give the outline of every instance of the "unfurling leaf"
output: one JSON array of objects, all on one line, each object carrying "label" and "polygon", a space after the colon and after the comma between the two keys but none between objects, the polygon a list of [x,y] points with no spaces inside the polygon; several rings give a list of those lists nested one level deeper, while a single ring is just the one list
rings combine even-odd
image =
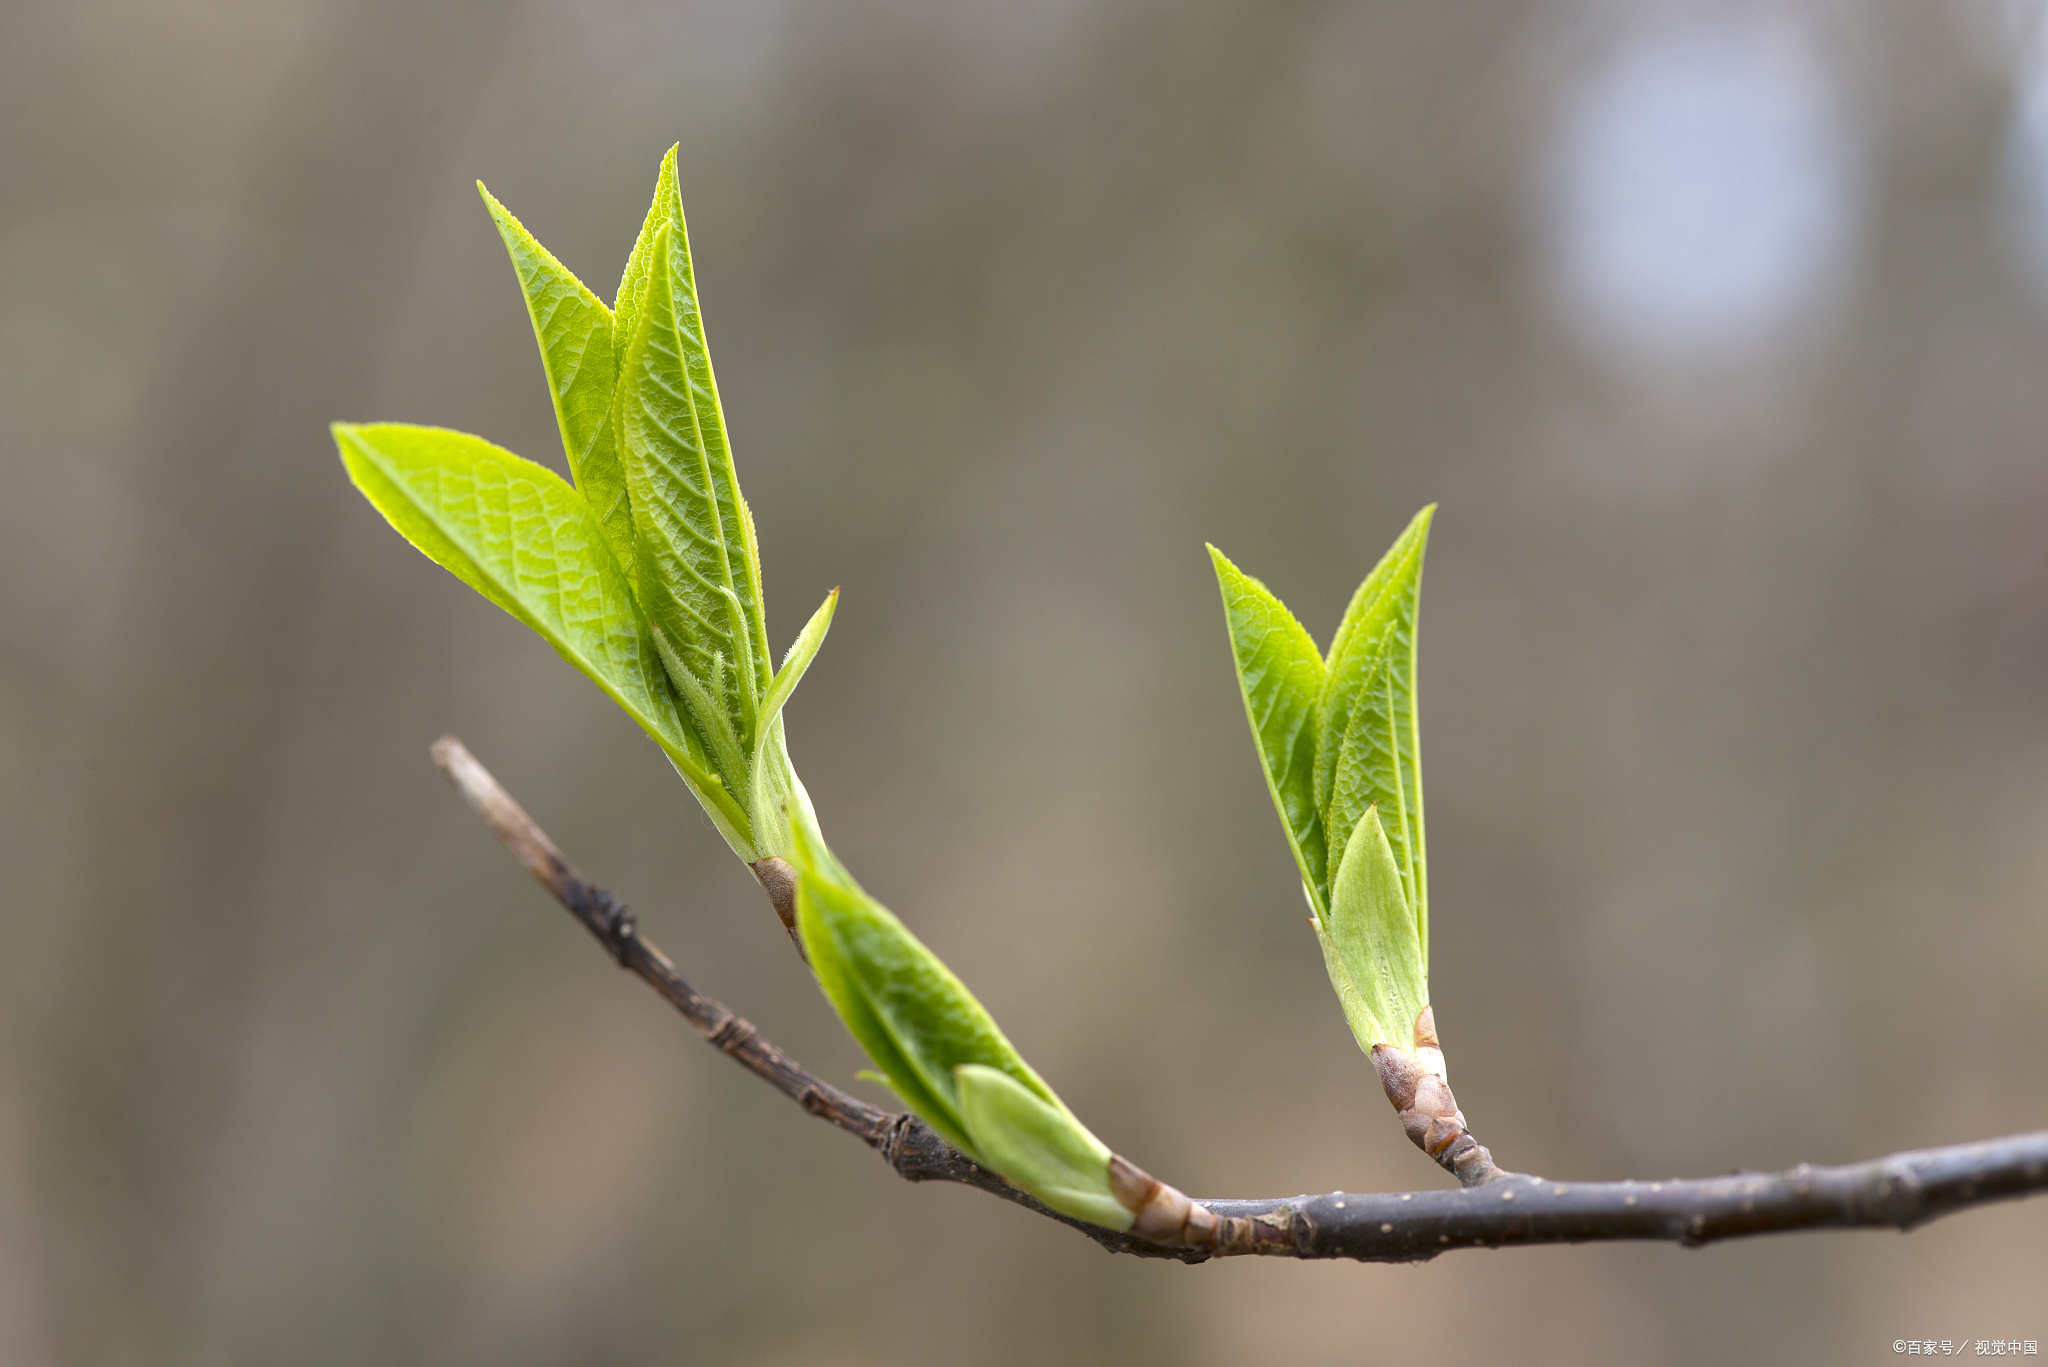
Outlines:
[{"label": "unfurling leaf", "polygon": [[625,352],[636,329],[640,302],[649,274],[656,264],[655,238],[664,225],[679,220],[682,214],[679,182],[676,169],[677,147],[672,145],[664,155],[658,169],[654,196],[629,255],[613,304],[615,319],[614,346],[617,368],[623,372]]},{"label": "unfurling leaf", "polygon": [[1063,1108],[1049,1104],[1003,1071],[977,1064],[963,1064],[954,1069],[963,1119],[984,1164],[1057,1211],[1110,1229],[1129,1229],[1134,1215],[1114,1195],[1109,1174],[1112,1152]]},{"label": "unfurling leaf", "polygon": [[1321,917],[1328,908],[1328,859],[1325,834],[1314,798],[1313,774],[1316,749],[1316,710],[1324,678],[1323,661],[1307,631],[1261,582],[1244,574],[1212,545],[1209,549],[1223,598],[1241,691],[1266,778],[1313,906]]},{"label": "unfurling leaf", "polygon": [[1016,1051],[987,1012],[950,970],[888,911],[863,891],[827,849],[812,823],[793,814],[799,931],[820,984],[855,1038],[904,1102],[952,1145],[1058,1211],[1113,1228],[1129,1228],[1132,1218],[1109,1187],[1108,1152],[1073,1116]]},{"label": "unfurling leaf", "polygon": [[596,681],[659,741],[733,850],[747,861],[790,854],[792,813],[811,810],[790,761],[779,711],[822,641],[837,591],[800,637],[779,677],[768,651],[755,526],[736,482],[704,336],[671,147],[661,164],[653,201],[625,269],[615,307],[609,308],[479,184],[514,266],[537,338],[574,486],[477,438],[422,428],[336,426],[337,439],[357,485],[413,543],[538,631]]},{"label": "unfurling leaf", "polygon": [[603,526],[619,564],[629,569],[633,563],[633,525],[624,473],[617,452],[611,411],[617,371],[612,311],[561,263],[479,182],[478,188],[500,232],[517,273],[542,356],[572,480]]},{"label": "unfurling leaf", "polygon": [[1054,1094],[1024,1062],[986,1012],[951,971],[892,914],[861,889],[806,822],[797,823],[798,912],[800,932],[828,996],[895,1089],[948,1140],[971,1154],[976,1152],[960,1115],[953,1069],[964,1063],[981,1063],[1003,1071],[1049,1102]]},{"label": "unfurling leaf", "polygon": [[1413,916],[1406,901],[1403,878],[1375,808],[1368,808],[1355,826],[1341,858],[1328,919],[1316,927],[1331,981],[1356,1039],[1369,1056],[1374,1044],[1389,1044],[1404,1050],[1413,1048],[1415,1020],[1428,1001],[1427,980]]},{"label": "unfurling leaf", "polygon": [[802,630],[786,654],[783,664],[772,681],[761,709],[763,726],[774,721],[802,678],[823,642],[836,608],[839,590],[835,587]]},{"label": "unfurling leaf", "polygon": [[1428,959],[1428,896],[1416,701],[1416,638],[1419,595],[1425,547],[1435,504],[1420,511],[1356,592],[1329,650],[1318,708],[1314,782],[1315,798],[1326,832],[1352,832],[1367,809],[1375,806],[1402,877],[1404,896],[1414,917],[1425,975]]},{"label": "unfurling leaf", "polygon": [[1382,1043],[1405,1049],[1412,1043],[1415,1018],[1428,1002],[1427,876],[1416,706],[1416,632],[1423,555],[1435,505],[1422,509],[1356,592],[1325,657],[1278,599],[1211,547],[1247,714],[1271,790],[1315,910],[1314,926],[1347,1018],[1363,1049]]},{"label": "unfurling leaf", "polygon": [[[619,381],[613,416],[630,479],[636,460],[650,465],[644,473],[666,516],[656,521],[687,527],[703,539],[697,556],[684,555],[681,579],[663,587],[701,613],[703,592],[738,598],[739,628],[726,658],[756,706],[774,671],[765,628],[758,549],[751,514],[738,487],[704,330],[676,169],[676,149],[672,146],[662,160],[653,199],[620,282],[614,333]],[[710,573],[713,547],[724,551],[718,574]],[[649,447],[635,451],[636,423]],[[751,742],[754,723],[740,727]],[[656,556],[668,555],[668,548],[655,544]],[[650,604],[649,611],[659,623],[663,616]],[[644,336],[648,350],[634,354]]]},{"label": "unfurling leaf", "polygon": [[[666,640],[664,658],[706,741],[715,751],[721,733],[730,732],[740,750],[750,752],[759,733],[760,709],[772,674],[761,616],[759,573],[702,350],[680,221],[658,228],[638,314],[619,379],[622,452],[635,526],[635,589],[643,609]],[[730,785],[745,786],[750,776],[720,766]]]},{"label": "unfurling leaf", "polygon": [[664,749],[734,849],[750,848],[747,814],[710,774],[701,743],[679,715],[654,642],[595,514],[581,496],[555,473],[473,435],[443,429],[394,424],[358,425],[336,423],[332,433],[354,483],[403,536],[432,559],[531,628],[617,702]]}]

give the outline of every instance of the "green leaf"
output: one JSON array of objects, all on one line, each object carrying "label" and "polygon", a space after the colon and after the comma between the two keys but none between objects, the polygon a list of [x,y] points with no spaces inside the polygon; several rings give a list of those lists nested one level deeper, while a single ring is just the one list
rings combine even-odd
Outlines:
[{"label": "green leaf", "polygon": [[682,213],[676,168],[677,146],[670,146],[659,167],[653,200],[629,256],[613,305],[615,315],[614,346],[617,369],[623,372],[625,353],[637,326],[639,310],[649,276],[656,262],[655,239],[663,225],[681,220]]},{"label": "green leaf", "polygon": [[832,855],[807,815],[792,813],[798,881],[798,923],[806,951],[827,995],[855,1037],[906,1103],[947,1140],[979,1161],[989,1161],[975,1144],[962,1111],[955,1070],[964,1064],[981,1064],[1003,1073],[1048,1104],[1059,1109],[1057,1097],[1015,1051],[991,1017],[953,973],[892,914],[863,891]]},{"label": "green leaf", "polygon": [[720,503],[723,536],[739,557],[735,570],[744,582],[735,585],[750,623],[752,663],[759,676],[757,689],[764,688],[774,671],[766,629],[757,540],[752,516],[735,478],[727,430],[709,352],[694,275],[694,267],[672,150],[662,168],[668,187],[665,197],[674,201],[672,229],[665,259],[659,252],[650,264],[649,303],[660,298],[659,283],[664,265],[678,348],[708,467],[723,486]]},{"label": "green leaf", "polygon": [[727,696],[723,656],[714,655],[708,684],[690,670],[658,623],[651,629],[656,648],[671,681],[696,723],[695,729],[707,749],[715,771],[743,805],[751,800],[749,781],[751,770],[722,699]]},{"label": "green leaf", "polygon": [[1375,806],[1402,879],[1404,897],[1413,914],[1425,972],[1428,958],[1427,878],[1416,702],[1416,638],[1418,603],[1426,540],[1435,505],[1423,508],[1356,592],[1331,645],[1317,708],[1314,796],[1325,833],[1353,832],[1367,809]]},{"label": "green leaf", "polygon": [[479,181],[478,188],[500,232],[518,276],[542,356],[571,475],[578,490],[596,512],[620,565],[633,564],[632,520],[624,472],[617,453],[611,410],[617,370],[611,310],[532,236]]},{"label": "green leaf", "polygon": [[1405,1050],[1414,1048],[1414,1021],[1428,1001],[1427,980],[1416,924],[1404,893],[1405,880],[1375,808],[1368,808],[1354,828],[1338,866],[1328,924],[1316,927],[1331,980],[1356,1040],[1369,1055],[1374,1044],[1389,1044]]},{"label": "green leaf", "polygon": [[[749,751],[758,735],[760,705],[771,675],[762,639],[759,577],[729,455],[721,437],[704,424],[692,355],[701,360],[701,339],[694,337],[694,302],[688,293],[687,260],[674,246],[680,225],[669,224],[656,231],[655,258],[619,385],[624,460],[636,530],[635,585],[641,605],[672,647],[671,662],[682,666],[677,681],[708,739],[727,725]],[[727,772],[728,782],[744,782],[746,775]]]},{"label": "green leaf", "polygon": [[1317,703],[1324,680],[1324,663],[1309,634],[1261,581],[1245,575],[1212,544],[1209,548],[1221,591],[1243,700],[1267,781],[1317,916],[1326,916],[1329,896],[1326,839],[1314,793]]},{"label": "green leaf", "polygon": [[[682,363],[670,378],[677,387],[685,389],[711,465],[722,464],[730,480],[731,463],[726,430],[704,335],[676,169],[676,146],[663,156],[653,200],[628,261],[615,302],[615,350],[622,379],[628,372],[627,356],[658,278],[668,275],[677,335],[676,352]],[[743,496],[733,482],[730,501],[737,507],[736,528],[726,527],[726,539],[741,549],[747,583],[737,587],[751,619],[755,665],[763,688],[773,672],[762,607],[758,547],[753,520]],[[614,403],[614,421],[623,450],[626,439],[624,403]],[[664,224],[672,230],[666,248],[659,241]],[[627,397],[622,384],[619,399]]]},{"label": "green leaf", "polygon": [[679,715],[652,637],[596,516],[580,495],[556,474],[471,434],[397,424],[357,425],[336,423],[331,430],[353,482],[403,536],[431,558],[542,636],[566,659],[594,681],[661,745],[730,844],[746,858],[753,858],[747,814],[709,773],[702,745]]},{"label": "green leaf", "polygon": [[760,734],[753,755],[751,797],[756,845],[764,852],[790,858],[793,841],[792,825],[799,813],[815,824],[807,793],[789,760],[781,710],[823,642],[835,609],[839,591],[835,588],[804,628],[789,651],[761,706]]},{"label": "green leaf", "polygon": [[941,1136],[968,1155],[1060,1212],[1115,1229],[1128,1229],[1134,1217],[1115,1198],[1109,1179],[1110,1151],[1084,1127],[1019,1056],[987,1013],[952,973],[888,911],[863,892],[824,845],[807,811],[794,819],[800,934],[822,987],[889,1086]]},{"label": "green leaf", "polygon": [[835,587],[799,634],[787,653],[782,666],[773,679],[762,705],[761,713],[764,725],[776,719],[821,646],[835,611],[840,589]]},{"label": "green leaf", "polygon": [[961,1113],[982,1162],[1016,1186],[1063,1214],[1115,1230],[1129,1229],[1135,1219],[1113,1194],[1109,1174],[1111,1151],[1061,1106],[1050,1104],[1003,1071],[977,1064],[963,1064],[954,1069]]},{"label": "green leaf", "polygon": [[[861,981],[824,931],[804,931],[806,949],[821,986],[853,1036],[880,1071],[876,1075],[911,1109],[940,1135],[972,1158],[975,1154],[953,1099],[931,1091],[874,1009]],[[811,906],[811,921],[824,914],[817,910],[819,902],[836,902],[833,892],[813,892],[808,903],[800,885],[799,896],[800,927],[806,925],[804,907]]]}]

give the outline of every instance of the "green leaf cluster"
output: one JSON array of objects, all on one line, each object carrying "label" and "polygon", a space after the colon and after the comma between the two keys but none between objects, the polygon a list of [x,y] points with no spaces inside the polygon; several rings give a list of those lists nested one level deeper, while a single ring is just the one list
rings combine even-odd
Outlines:
[{"label": "green leaf cluster", "polygon": [[653,201],[610,306],[584,285],[479,184],[520,281],[540,350],[573,483],[475,436],[430,427],[335,424],[334,437],[355,485],[413,545],[532,628],[602,688],[658,742],[734,850],[747,860],[791,853],[790,811],[809,803],[788,759],[780,712],[823,640],[838,594],[828,596],[777,670],[769,651],[758,549],[752,516],[739,489],[708,353],[671,147],[662,162]]},{"label": "green leaf cluster", "polygon": [[1134,1217],[1114,1197],[1109,1178],[1111,1151],[1079,1122],[1017,1051],[961,981],[890,912],[866,893],[835,859],[807,817],[795,822],[799,929],[818,980],[849,1029],[901,1099],[951,1144],[1057,1211],[1112,1229],[1128,1229]]},{"label": "green leaf cluster", "polygon": [[892,1088],[947,1141],[1057,1211],[1119,1230],[1133,1222],[1110,1185],[1111,1155],[1026,1063],[959,979],[846,873],[819,836],[815,815],[788,758],[781,712],[826,635],[838,597],[836,588],[800,633],[778,669],[770,658],[754,520],[739,489],[706,345],[672,148],[612,304],[590,291],[480,185],[520,282],[543,361],[571,480],[469,433],[400,424],[335,424],[333,437],[359,490],[415,547],[542,636],[656,739],[733,849],[750,862],[774,855],[796,864],[798,931],[824,991]]},{"label": "green leaf cluster", "polygon": [[1428,895],[1416,702],[1416,631],[1424,552],[1435,504],[1420,511],[1355,593],[1326,654],[1264,583],[1243,573],[1213,546],[1209,547],[1221,591],[1241,690],[1259,757],[1302,878],[1333,985],[1362,1048],[1379,1043],[1412,1048],[1415,1017],[1428,1002]]}]

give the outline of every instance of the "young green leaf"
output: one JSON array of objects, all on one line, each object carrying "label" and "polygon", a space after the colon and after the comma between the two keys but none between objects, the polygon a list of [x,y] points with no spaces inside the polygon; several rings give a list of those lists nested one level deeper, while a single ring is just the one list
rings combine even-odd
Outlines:
[{"label": "young green leaf", "polygon": [[637,327],[639,310],[649,276],[658,260],[655,249],[655,238],[663,225],[681,220],[682,212],[676,167],[677,147],[672,145],[664,155],[658,171],[653,199],[629,256],[614,301],[615,326],[613,335],[617,370],[623,372],[625,352]]},{"label": "young green leaf", "polygon": [[961,1113],[983,1163],[1054,1210],[1110,1229],[1125,1230],[1133,1224],[1133,1214],[1114,1195],[1109,1174],[1111,1151],[1062,1107],[1049,1104],[1003,1071],[977,1064],[963,1064],[954,1069]]},{"label": "young green leaf", "polygon": [[598,516],[621,566],[633,564],[632,518],[623,468],[618,457],[611,411],[617,371],[611,310],[532,236],[518,220],[479,181],[478,188],[500,232],[517,273],[539,345],[573,482]]},{"label": "young green leaf", "polygon": [[538,633],[605,692],[661,745],[728,841],[745,858],[754,858],[748,814],[709,772],[701,743],[679,715],[651,634],[594,512],[578,493],[554,473],[471,434],[397,424],[356,425],[336,423],[332,432],[353,482],[398,531],[428,556]]},{"label": "young green leaf", "polygon": [[1405,881],[1375,807],[1368,807],[1354,827],[1339,862],[1328,921],[1315,927],[1332,983],[1356,1039],[1369,1055],[1375,1044],[1390,1044],[1405,1050],[1413,1047],[1415,1019],[1428,1002],[1427,981],[1415,920],[1405,897]]},{"label": "young green leaf", "polygon": [[[778,709],[817,647],[823,620],[806,632],[771,707],[766,696],[777,680],[768,651],[754,520],[736,483],[704,338],[671,147],[661,165],[653,201],[622,278],[616,309],[609,309],[479,184],[520,279],[545,366],[576,491],[558,481],[544,490],[548,517],[504,519],[496,509],[474,526],[460,526],[480,457],[462,442],[495,451],[477,439],[441,433],[436,460],[402,471],[391,463],[417,451],[388,452],[362,434],[428,429],[336,429],[356,482],[414,542],[544,635],[610,692],[660,741],[725,838],[747,861],[791,852],[793,813],[809,814],[809,800],[790,764]],[[610,566],[604,606],[549,612],[525,600],[511,579],[537,565],[585,587],[598,583],[594,564]],[[643,678],[624,683],[583,645],[627,623]],[[582,510],[597,534],[572,555],[558,541],[565,507]],[[542,487],[522,469],[520,490]]]},{"label": "young green leaf", "polygon": [[683,660],[659,624],[650,625],[657,651],[707,750],[714,770],[726,787],[744,807],[751,801],[751,769],[723,700],[727,696],[723,655],[713,654],[709,680],[702,680]]},{"label": "young green leaf", "polygon": [[[878,1069],[881,1080],[936,1132],[966,1154],[975,1155],[952,1092],[941,1094],[927,1084],[921,1071],[904,1052],[893,1033],[874,1008],[868,991],[848,959],[837,951],[835,940],[825,931],[812,928],[826,914],[845,915],[841,891],[831,888],[805,892],[800,882],[798,900],[800,932],[822,989],[855,1039]],[[831,913],[821,908],[832,905]]]},{"label": "young green leaf", "polygon": [[853,1033],[904,1100],[942,1135],[971,1156],[981,1157],[961,1112],[955,1071],[961,1064],[981,1064],[1003,1072],[1051,1106],[1059,1106],[1056,1096],[1016,1052],[987,1012],[943,962],[910,933],[894,915],[865,893],[832,855],[812,823],[792,813],[798,874],[798,921],[805,948],[827,994]]},{"label": "young green leaf", "polygon": [[1134,1216],[1114,1197],[1109,1174],[1110,1151],[1081,1125],[1009,1043],[993,1020],[948,968],[883,907],[865,893],[830,853],[807,812],[792,815],[798,882],[798,925],[807,954],[826,994],[892,1089],[941,1136],[965,1153],[1062,1213],[1117,1229],[1129,1229]]},{"label": "young green leaf", "polygon": [[624,461],[635,521],[637,554],[635,585],[641,603],[696,688],[677,681],[697,711],[702,696],[714,713],[697,712],[700,726],[709,736],[725,723],[751,749],[770,672],[754,626],[760,617],[758,568],[753,566],[731,461],[722,440],[713,441],[694,399],[687,315],[695,317],[683,265],[671,246],[679,225],[665,224],[655,234],[655,267],[650,271],[619,386]]},{"label": "young green leaf", "polygon": [[[1426,540],[1435,505],[1423,508],[1356,592],[1331,645],[1317,707],[1314,794],[1325,834],[1354,831],[1366,810],[1375,806],[1402,878],[1404,898],[1413,915],[1425,972],[1428,958],[1427,878],[1416,704],[1416,636],[1419,593]],[[1332,876],[1333,884],[1343,876],[1341,863]]]},{"label": "young green leaf", "polygon": [[799,634],[787,653],[782,666],[773,679],[761,709],[762,722],[764,726],[774,721],[802,678],[823,642],[836,608],[839,590],[835,587]]},{"label": "young green leaf", "polygon": [[1243,700],[1267,781],[1317,916],[1326,916],[1329,900],[1326,836],[1315,801],[1316,709],[1324,678],[1324,663],[1307,631],[1260,581],[1245,575],[1212,544],[1209,549],[1221,591]]},{"label": "young green leaf", "polygon": [[[758,546],[752,515],[734,477],[727,430],[709,352],[694,275],[694,266],[673,156],[668,157],[663,168],[675,206],[666,262],[676,337],[689,401],[694,410],[708,468],[730,493],[729,501],[721,495],[722,534],[739,558],[735,567],[737,591],[749,622],[753,666],[758,673],[756,696],[767,684],[774,671],[765,622]],[[649,298],[657,298],[651,276]]]}]

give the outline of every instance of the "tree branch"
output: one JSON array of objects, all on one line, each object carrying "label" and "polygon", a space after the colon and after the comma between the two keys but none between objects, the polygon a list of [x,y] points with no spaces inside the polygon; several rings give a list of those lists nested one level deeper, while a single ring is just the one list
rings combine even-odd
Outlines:
[{"label": "tree branch", "polygon": [[907,1181],[953,1181],[988,1192],[1079,1230],[1110,1251],[1190,1262],[1241,1254],[1417,1263],[1452,1248],[1627,1240],[1671,1241],[1692,1247],[1724,1239],[1805,1229],[1875,1227],[1908,1229],[1954,1210],[2048,1190],[2048,1131],[1894,1155],[1854,1165],[1676,1181],[1568,1183],[1508,1172],[1466,1189],[1396,1193],[1303,1195],[1284,1199],[1199,1201],[1222,1222],[1214,1247],[1172,1247],[1083,1223],[1052,1211],[954,1149],[913,1114],[882,1111],[818,1078],[758,1035],[753,1026],[687,982],[669,959],[639,933],[632,911],[610,893],[588,882],[460,741],[449,735],[432,746],[435,760],[512,855],[630,971],[654,988],[714,1047],[818,1117],[867,1142]]}]

